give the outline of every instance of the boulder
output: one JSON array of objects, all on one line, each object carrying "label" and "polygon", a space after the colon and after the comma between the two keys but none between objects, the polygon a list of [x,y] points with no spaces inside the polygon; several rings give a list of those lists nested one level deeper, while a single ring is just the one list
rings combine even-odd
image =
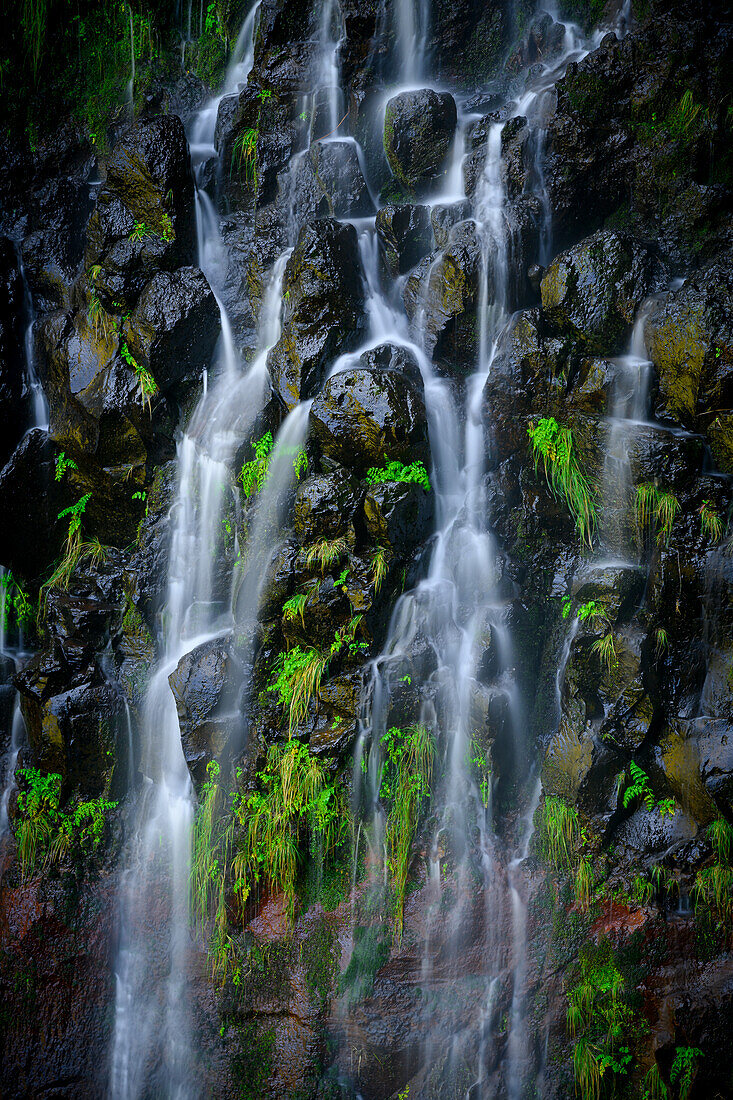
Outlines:
[{"label": "boulder", "polygon": [[[729,256],[713,262],[688,278],[680,288],[657,300],[644,323],[644,340],[648,355],[654,365],[658,378],[658,395],[654,410],[658,417],[690,427],[701,426],[714,419],[719,410],[725,413],[733,406],[733,279]],[[713,430],[721,456],[725,462],[724,420]]]},{"label": "boulder", "polygon": [[125,135],[108,161],[107,177],[88,225],[85,264],[87,271],[93,270],[94,289],[106,307],[120,312],[133,307],[141,291],[159,269],[170,270],[193,262],[197,253],[193,179],[187,141],[180,117],[171,115],[143,119]]},{"label": "boulder", "polygon": [[123,330],[129,348],[136,361],[152,374],[162,392],[176,391],[183,385],[196,383],[210,363],[219,332],[220,312],[214,295],[205,276],[198,268],[186,267],[175,271],[158,273],[144,289],[131,316],[125,323]]},{"label": "boulder", "polygon": [[624,350],[637,309],[653,287],[655,262],[649,250],[630,237],[612,231],[604,230],[592,235],[573,248],[559,255],[548,268],[541,282],[542,309],[545,317],[559,332],[572,334],[591,352],[610,355]]},{"label": "boulder", "polygon": [[314,401],[310,413],[310,427],[322,452],[330,458],[363,476],[369,467],[380,467],[393,459],[408,464],[418,459],[428,464],[428,444],[427,421],[422,380],[414,373],[410,376],[391,366],[382,367],[369,365],[362,356],[358,366],[341,371],[330,378]]},{"label": "boulder", "polygon": [[239,681],[231,654],[231,639],[216,638],[202,644],[183,656],[168,678],[177,709],[184,755],[191,774],[197,783],[203,782],[206,775],[206,767],[210,760],[219,758],[240,718],[236,707]]},{"label": "boulder", "polygon": [[350,350],[358,343],[365,324],[363,309],[364,295],[356,230],[352,226],[329,219],[308,224],[301,230],[296,247],[286,266],[283,283],[284,308],[281,336],[268,355],[268,368],[274,389],[289,410],[300,401],[312,396],[321,388],[327,369],[337,354]]},{"label": "boulder", "polygon": [[457,116],[455,101],[449,93],[439,93],[429,89],[403,92],[388,101],[385,112],[384,133],[384,149],[392,172],[396,179],[412,192],[431,183],[443,174],[456,130]]},{"label": "boulder", "polygon": [[370,486],[364,501],[365,524],[370,537],[379,545],[401,553],[425,541],[431,533],[434,513],[434,493],[417,484],[400,482],[388,482]]},{"label": "boulder", "polygon": [[381,208],[377,213],[375,226],[388,273],[393,279],[408,272],[431,250],[433,238],[430,210],[427,206],[406,204],[399,205],[389,204]]},{"label": "boulder", "polygon": [[310,477],[299,485],[294,506],[294,528],[296,536],[303,545],[320,538],[331,540],[346,534],[358,506],[359,500],[358,484],[344,471]]},{"label": "boulder", "polygon": [[406,310],[411,323],[419,329],[426,350],[444,370],[466,375],[474,370],[478,351],[476,310],[478,302],[482,259],[482,246],[474,220],[464,220],[450,230],[447,246],[441,255],[424,259],[407,279],[403,295]]},{"label": "boulder", "polygon": [[373,204],[360,166],[356,143],[352,140],[333,140],[315,141],[298,162],[295,181],[295,190],[298,213],[301,218],[324,216],[340,218],[353,218],[366,217],[373,213]]}]

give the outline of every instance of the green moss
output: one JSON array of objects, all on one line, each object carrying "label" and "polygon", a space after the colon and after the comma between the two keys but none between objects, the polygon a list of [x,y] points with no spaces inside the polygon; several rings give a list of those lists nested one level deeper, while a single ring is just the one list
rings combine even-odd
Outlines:
[{"label": "green moss", "polygon": [[275,1036],[272,1030],[260,1032],[255,1022],[247,1022],[238,1028],[240,1040],[238,1053],[232,1059],[232,1074],[237,1093],[241,1100],[261,1100],[264,1086],[272,1073]]},{"label": "green moss", "polygon": [[346,996],[347,1004],[353,1006],[371,995],[378,970],[386,963],[389,956],[389,941],[383,925],[375,924],[367,927],[355,926],[353,936],[354,944],[350,961],[340,981],[340,992]]},{"label": "green moss", "polygon": [[340,951],[335,931],[329,920],[323,916],[315,925],[309,928],[307,937],[302,945],[302,959],[305,970],[307,986],[313,1002],[318,1010],[326,1009],[336,984]]}]

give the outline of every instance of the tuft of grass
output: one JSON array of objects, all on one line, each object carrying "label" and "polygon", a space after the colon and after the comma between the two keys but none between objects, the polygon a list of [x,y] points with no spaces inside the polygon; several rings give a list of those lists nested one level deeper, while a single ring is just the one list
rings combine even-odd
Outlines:
[{"label": "tuft of grass", "polygon": [[606,666],[609,675],[617,665],[617,653],[613,634],[610,630],[600,638],[593,642],[591,648],[591,652],[596,653],[599,657],[601,664]]},{"label": "tuft of grass", "polygon": [[554,495],[565,500],[583,542],[590,546],[597,518],[596,493],[590,482],[581,470],[570,428],[560,427],[555,418],[541,418],[536,426],[531,424],[528,428],[536,473],[542,462],[545,476]]},{"label": "tuft of grass", "polygon": [[304,618],[304,612],[309,596],[305,593],[298,593],[289,599],[283,606],[283,618],[288,622],[293,622],[298,618],[300,618],[302,626],[305,627]]},{"label": "tuft of grass", "polygon": [[637,531],[640,543],[644,543],[647,534],[650,530],[659,545],[668,546],[673,524],[679,510],[679,501],[672,492],[661,490],[655,483],[644,483],[637,487],[635,510]]},{"label": "tuft of grass", "polygon": [[572,862],[572,854],[580,838],[580,826],[577,810],[555,796],[547,796],[544,801],[540,829],[543,855],[555,868],[570,867]]},{"label": "tuft of grass", "polygon": [[594,883],[594,876],[591,862],[588,857],[582,857],[579,862],[575,874],[575,897],[582,910],[586,912],[589,910]]},{"label": "tuft of grass", "polygon": [[372,582],[375,595],[378,593],[386,577],[388,568],[388,552],[384,547],[378,546],[374,552],[372,563]]},{"label": "tuft of grass", "polygon": [[667,631],[661,627],[655,629],[655,657],[658,662],[664,653],[669,647],[669,639]]},{"label": "tuft of grass", "polygon": [[312,569],[317,566],[322,575],[339,563],[348,551],[348,544],[345,535],[331,540],[322,538],[315,541],[306,551],[305,564],[308,569]]},{"label": "tuft of grass", "polygon": [[385,754],[380,787],[380,798],[390,803],[386,831],[386,845],[395,898],[395,929],[398,942],[401,941],[404,916],[404,902],[412,844],[424,803],[429,798],[435,745],[431,732],[423,724],[417,724],[404,731],[398,728],[390,728],[381,739]]},{"label": "tuft of grass", "polygon": [[288,730],[291,737],[294,731],[307,717],[311,701],[318,692],[328,661],[328,655],[320,653],[312,647],[306,649],[296,646],[287,653],[280,654],[273,669],[273,678],[266,690],[277,692],[279,705],[288,708]]},{"label": "tuft of grass", "polygon": [[235,172],[244,175],[245,180],[249,183],[256,183],[258,131],[253,128],[248,128],[238,134],[233,143],[230,174]]},{"label": "tuft of grass", "polygon": [[722,540],[724,532],[724,527],[722,519],[713,502],[709,500],[704,500],[699,510],[702,537],[714,544]]}]

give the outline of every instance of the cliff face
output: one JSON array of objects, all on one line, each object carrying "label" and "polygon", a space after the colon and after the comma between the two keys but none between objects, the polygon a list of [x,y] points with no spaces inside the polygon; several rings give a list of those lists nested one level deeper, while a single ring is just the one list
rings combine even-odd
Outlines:
[{"label": "cliff face", "polygon": [[[261,0],[251,11],[216,3],[192,30],[161,3],[129,16],[136,67],[129,104],[121,59],[116,100],[85,90],[86,122],[68,114],[60,59],[40,53],[23,135],[17,101],[8,111],[0,183],[0,473],[2,612],[0,710],[5,759],[0,822],[0,1077],[7,1097],[491,1097],[729,1097],[733,1088],[725,1047],[732,1021],[733,817],[733,232],[730,81],[733,23],[726,4],[569,2],[552,15],[522,3]],[[9,31],[9,58],[20,59],[21,23]]]}]

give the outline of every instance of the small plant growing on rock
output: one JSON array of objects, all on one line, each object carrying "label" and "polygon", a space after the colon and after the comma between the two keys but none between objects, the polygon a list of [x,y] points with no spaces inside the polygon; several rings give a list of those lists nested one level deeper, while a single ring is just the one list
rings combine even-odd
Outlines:
[{"label": "small plant growing on rock", "polygon": [[664,653],[669,647],[669,638],[666,630],[659,626],[655,631],[655,657],[658,662]]},{"label": "small plant growing on rock", "polygon": [[655,483],[645,483],[637,487],[636,502],[636,524],[640,542],[644,542],[646,532],[651,528],[659,546],[668,546],[672,528],[679,509],[679,501],[673,493],[661,490]]},{"label": "small plant growing on rock", "polygon": [[376,595],[379,591],[386,577],[388,566],[388,551],[383,547],[380,546],[375,549],[372,561],[372,582],[375,594]]},{"label": "small plant growing on rock", "polygon": [[713,502],[709,500],[704,500],[699,510],[702,537],[713,543],[717,543],[722,540],[724,532],[724,528],[722,519]]},{"label": "small plant growing on rock", "polygon": [[56,457],[54,478],[56,482],[63,480],[66,474],[70,470],[77,470],[78,468],[74,460],[66,457],[65,452],[61,451]]},{"label": "small plant growing on rock", "polygon": [[150,410],[150,400],[158,391],[158,387],[151,373],[145,368],[139,364],[132,354],[126,342],[122,341],[120,345],[120,353],[123,359],[133,370],[138,380],[144,404],[145,402]]},{"label": "small plant growing on rock", "polygon": [[395,896],[395,926],[398,942],[402,935],[405,895],[412,843],[423,805],[429,797],[435,745],[432,735],[425,725],[417,724],[404,731],[395,727],[389,729],[381,739],[384,756],[380,785],[380,799],[390,804],[387,820],[386,843]]},{"label": "small plant growing on rock", "polygon": [[672,1084],[678,1084],[679,1090],[679,1100],[688,1100],[697,1068],[698,1060],[704,1056],[702,1051],[695,1047],[677,1047],[670,1071],[670,1080]]},{"label": "small plant growing on rock", "polygon": [[274,444],[272,433],[268,431],[256,442],[252,444],[255,454],[255,458],[243,464],[239,477],[246,497],[249,498],[253,493],[262,488],[268,474],[270,457]]},{"label": "small plant growing on rock", "polygon": [[575,448],[571,429],[560,426],[553,417],[540,419],[536,426],[531,424],[528,428],[536,473],[541,462],[548,483],[554,495],[564,499],[574,519],[582,541],[590,545],[597,515],[594,490],[581,470]]},{"label": "small plant growing on rock", "polygon": [[633,761],[630,764],[631,782],[624,792],[623,797],[623,804],[626,809],[636,798],[642,798],[650,812],[654,809],[655,799],[650,784],[648,775]]},{"label": "small plant growing on rock", "polygon": [[547,796],[544,801],[540,826],[540,832],[543,855],[555,868],[570,867],[572,863],[572,855],[580,839],[580,825],[577,810],[556,796]]},{"label": "small plant growing on rock", "polygon": [[332,540],[322,538],[315,541],[306,551],[305,564],[308,569],[312,569],[317,566],[322,575],[339,563],[348,551],[348,544],[345,535]]},{"label": "small plant growing on rock", "polygon": [[605,666],[609,675],[618,664],[617,652],[612,631],[608,630],[602,637],[593,642],[591,648],[591,652],[596,653],[599,657],[601,664]]},{"label": "small plant growing on rock", "polygon": [[389,461],[385,455],[385,468],[372,467],[367,470],[366,480],[371,485],[393,482],[411,483],[420,484],[427,492],[431,488],[428,474],[423,463],[419,461],[406,465],[398,461]]},{"label": "small plant growing on rock", "polygon": [[290,598],[283,606],[283,618],[288,622],[293,622],[299,617],[304,627],[304,612],[308,597],[306,593],[299,593]]},{"label": "small plant growing on rock", "polygon": [[318,692],[328,661],[328,655],[321,654],[313,648],[303,649],[296,645],[292,650],[279,656],[273,670],[274,678],[268,686],[267,691],[277,692],[279,705],[288,708],[288,728],[290,737],[297,727],[307,716],[311,700]]},{"label": "small plant growing on rock", "polygon": [[256,183],[256,168],[258,132],[255,128],[248,128],[237,135],[232,147],[231,172],[243,173],[246,182]]}]

